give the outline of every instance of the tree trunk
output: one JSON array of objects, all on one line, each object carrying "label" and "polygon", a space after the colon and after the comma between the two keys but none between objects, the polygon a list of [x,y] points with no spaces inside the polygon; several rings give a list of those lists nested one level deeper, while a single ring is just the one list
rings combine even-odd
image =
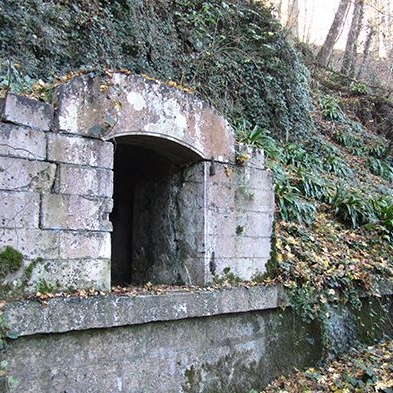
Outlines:
[{"label": "tree trunk", "polygon": [[351,0],[341,0],[337,11],[335,15],[334,19],[324,43],[320,49],[317,55],[317,63],[323,66],[326,66],[333,50],[334,45],[339,37],[340,31],[346,19],[349,8],[350,8]]},{"label": "tree trunk", "polygon": [[355,77],[355,69],[357,57],[357,46],[358,40],[362,25],[362,21],[364,12],[364,0],[355,0],[355,4],[351,22],[350,30],[349,31],[341,69],[341,73],[351,78]]},{"label": "tree trunk", "polygon": [[369,59],[370,55],[370,51],[372,40],[376,33],[376,28],[372,24],[369,28],[364,46],[362,63],[361,64],[357,75],[357,79],[361,79],[367,66]]},{"label": "tree trunk", "polygon": [[278,1],[275,7],[277,13],[277,17],[280,21],[282,17],[282,0],[281,0],[279,1]]},{"label": "tree trunk", "polygon": [[289,23],[289,28],[291,32],[294,37],[299,37],[299,0],[292,0],[291,4],[289,6],[289,11],[288,13],[290,17],[289,16],[290,25]]}]

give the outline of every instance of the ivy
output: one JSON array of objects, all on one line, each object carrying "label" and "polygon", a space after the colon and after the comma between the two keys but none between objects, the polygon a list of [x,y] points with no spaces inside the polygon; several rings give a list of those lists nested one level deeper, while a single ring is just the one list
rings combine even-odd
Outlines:
[{"label": "ivy", "polygon": [[27,0],[22,3],[11,0],[1,4],[0,23],[3,27],[0,33],[0,79],[9,74],[9,64],[18,64],[18,70],[12,70],[12,78],[18,77],[22,81],[35,80],[50,81],[57,76],[80,69],[103,68],[121,69],[125,68],[140,74],[145,73],[157,79],[166,81],[170,80],[190,88],[226,115],[233,122],[243,119],[262,128],[268,128],[274,137],[285,140],[293,140],[301,135],[306,136],[312,123],[309,114],[309,99],[307,91],[307,71],[300,61],[297,54],[287,42],[279,24],[272,16],[271,9],[260,2],[234,0],[220,1],[189,0],[125,1],[113,2],[106,0],[82,1],[76,2],[68,0],[57,1]]}]

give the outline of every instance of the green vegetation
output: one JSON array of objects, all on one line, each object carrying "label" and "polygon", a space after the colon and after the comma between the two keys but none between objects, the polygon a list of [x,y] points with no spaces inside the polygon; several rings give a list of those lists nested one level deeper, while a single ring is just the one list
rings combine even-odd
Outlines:
[{"label": "green vegetation", "polygon": [[[163,81],[174,81],[178,85],[186,86],[211,103],[235,123],[245,119],[251,123],[270,130],[278,138],[291,140],[307,133],[311,123],[307,85],[307,71],[287,41],[278,22],[271,17],[270,9],[259,2],[237,0],[213,1],[193,0],[122,1],[55,1],[27,0],[21,5],[19,1],[11,0],[0,4],[0,87],[5,88],[9,87],[17,91],[32,89],[36,95],[46,99],[50,94],[50,84],[66,80],[76,72],[101,72],[104,68],[127,69],[134,73],[145,74]],[[64,79],[57,77],[69,73]]]},{"label": "green vegetation", "polygon": [[[27,0],[21,5],[17,0],[9,0],[0,6],[0,78],[0,89],[30,92],[43,99],[49,99],[53,84],[60,83],[81,72],[102,73],[107,68],[124,69],[182,86],[210,102],[233,123],[238,141],[264,150],[268,167],[273,173],[277,206],[272,257],[269,263],[269,275],[255,280],[264,284],[279,283],[286,288],[290,299],[306,320],[327,318],[327,305],[343,303],[359,309],[362,290],[378,296],[377,280],[393,280],[393,201],[391,189],[393,179],[392,134],[392,103],[374,94],[370,88],[362,83],[338,84],[342,76],[314,67],[310,76],[294,48],[289,45],[279,24],[272,18],[268,7],[258,2],[235,0],[217,1],[190,0],[124,1],[55,1]],[[227,270],[223,283],[237,284],[237,278]],[[237,158],[240,164],[247,159],[247,155],[240,153]],[[51,290],[43,281],[41,291],[47,292]],[[235,232],[239,237],[242,231],[239,226]]]},{"label": "green vegetation", "polygon": [[21,268],[23,261],[23,256],[21,253],[10,246],[6,246],[0,254],[0,280],[3,280],[8,274],[13,273],[17,271]]},{"label": "green vegetation", "polygon": [[49,294],[56,292],[56,286],[48,283],[45,279],[40,279],[37,286],[37,293],[46,295]]}]

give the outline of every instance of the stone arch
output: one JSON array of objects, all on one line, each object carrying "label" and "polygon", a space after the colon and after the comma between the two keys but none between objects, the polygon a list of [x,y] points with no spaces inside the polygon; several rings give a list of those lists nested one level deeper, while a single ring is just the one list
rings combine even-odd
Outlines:
[{"label": "stone arch", "polygon": [[[76,78],[59,88],[56,93],[58,110],[55,125],[59,130],[85,137],[114,141],[114,206],[110,218],[113,226],[112,237],[112,284],[140,284],[149,280],[166,283],[188,283],[205,282],[204,228],[205,224],[203,209],[204,203],[205,161],[234,162],[234,144],[233,133],[226,120],[205,103],[192,95],[159,82],[138,76],[115,73],[104,77],[85,75]],[[193,181],[184,183],[183,179],[192,173]]]},{"label": "stone arch", "polygon": [[[70,82],[58,88],[56,93],[58,110],[58,115],[56,119],[56,127],[67,132],[106,140],[126,135],[137,143],[148,143],[150,137],[152,142],[155,137],[162,141],[167,141],[167,146],[171,145],[177,153],[191,151],[202,160],[209,160],[213,157],[220,162],[234,161],[234,139],[233,132],[226,120],[205,103],[194,96],[179,89],[167,86],[163,83],[138,76],[119,73],[114,73],[104,77],[85,75],[75,78]],[[187,160],[178,160],[184,164]]]},{"label": "stone arch", "polygon": [[[128,277],[124,281],[138,284],[148,281],[165,283],[204,284],[211,282],[214,276],[230,271],[241,278],[248,279],[255,273],[264,271],[269,256],[273,214],[273,194],[270,174],[263,168],[263,153],[255,150],[243,151],[242,156],[249,159],[241,166],[235,164],[235,144],[233,132],[227,121],[208,105],[185,91],[148,78],[124,73],[112,73],[104,76],[82,75],[57,88],[55,95],[55,107],[54,130],[59,133],[59,138],[50,138],[58,144],[56,148],[71,151],[77,140],[85,150],[90,160],[96,168],[113,169],[113,156],[107,156],[113,148],[123,152],[114,167],[115,188],[118,168],[123,168],[128,173],[136,173],[133,177],[121,178],[120,183],[132,182],[132,198],[122,205],[134,206],[127,219],[133,229],[126,240],[116,240],[116,207],[121,207],[116,191],[113,195],[115,207],[110,218],[115,227],[112,237],[112,271],[115,266],[114,244],[133,243],[127,254],[131,256],[134,279]],[[89,224],[89,228],[107,231],[107,218],[98,215],[98,225]],[[120,283],[124,274],[120,272],[120,279],[112,277],[113,283]],[[97,203],[108,202],[104,197],[97,198]],[[128,193],[127,189],[121,189],[120,196]],[[85,154],[81,153],[81,165]],[[123,264],[122,269],[130,268]]]}]

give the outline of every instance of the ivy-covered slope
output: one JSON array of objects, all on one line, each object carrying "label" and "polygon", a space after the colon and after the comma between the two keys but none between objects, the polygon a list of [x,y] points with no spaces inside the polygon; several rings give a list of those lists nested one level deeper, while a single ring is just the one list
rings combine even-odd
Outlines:
[{"label": "ivy-covered slope", "polygon": [[299,61],[296,53],[288,44],[277,21],[272,18],[269,8],[260,2],[237,0],[124,0],[120,1],[98,0],[89,1],[55,0],[29,0],[23,1],[9,0],[0,4],[0,83],[4,88],[9,82],[9,74],[12,73],[14,88],[26,88],[31,79],[41,79],[45,82],[71,71],[95,68],[127,69],[136,73],[146,74],[163,81],[172,80],[191,89],[208,101],[235,123],[240,121],[267,128],[279,138],[295,140],[307,134],[310,124],[306,69]]},{"label": "ivy-covered slope", "polygon": [[[312,73],[313,128],[308,137],[300,143],[279,143],[264,132],[256,129],[251,134],[251,143],[264,148],[268,158],[267,163],[274,173],[276,202],[275,249],[269,266],[270,272],[268,281],[279,282],[287,288],[293,305],[298,308],[306,319],[319,318],[323,320],[328,317],[328,305],[346,303],[355,308],[361,308],[360,296],[364,291],[380,297],[380,281],[393,283],[393,196],[391,191],[393,179],[393,159],[390,141],[375,131],[387,132],[382,126],[387,122],[378,118],[382,111],[372,112],[380,98],[370,94],[367,87],[359,83],[348,84],[346,88],[341,82],[339,90],[333,89],[335,74],[316,69]],[[361,107],[368,112],[367,121],[362,122],[357,114]],[[375,325],[367,332],[372,340],[380,326]],[[384,106],[392,108],[392,104],[386,101]],[[328,78],[332,83],[325,83]]]}]

